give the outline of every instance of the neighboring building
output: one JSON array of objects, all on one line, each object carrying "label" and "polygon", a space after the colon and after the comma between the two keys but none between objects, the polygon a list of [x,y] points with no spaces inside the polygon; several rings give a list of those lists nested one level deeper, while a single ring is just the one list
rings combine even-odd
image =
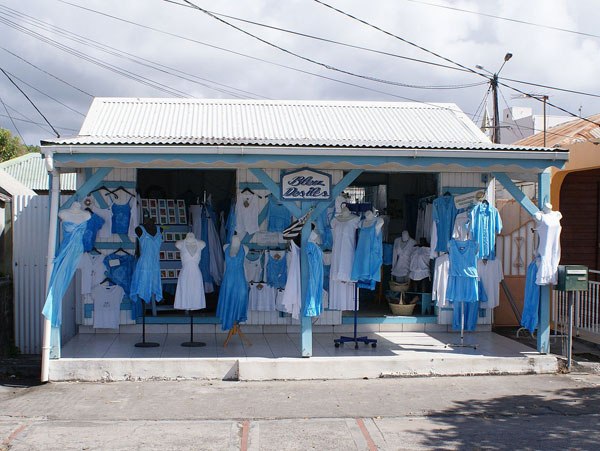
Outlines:
[{"label": "neighboring building", "polygon": [[[43,157],[40,153],[29,153],[22,156],[11,159],[4,162],[0,163],[0,168],[15,179],[31,190],[40,195],[48,194],[49,178]],[[76,191],[76,173],[66,173],[60,175],[61,181],[61,191],[72,192]]]},{"label": "neighboring building", "polygon": [[[537,133],[543,132],[544,126],[544,114],[539,114],[533,115],[531,107],[512,107],[503,110],[500,127],[502,127],[500,133],[501,143],[506,144],[511,144],[528,137]],[[569,116],[546,115],[546,130],[550,128],[574,119]]]}]

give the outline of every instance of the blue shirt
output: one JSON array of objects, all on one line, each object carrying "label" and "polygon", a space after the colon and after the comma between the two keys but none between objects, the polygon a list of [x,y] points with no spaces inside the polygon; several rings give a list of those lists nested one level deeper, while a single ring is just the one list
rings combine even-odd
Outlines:
[{"label": "blue shirt", "polygon": [[470,224],[473,239],[479,244],[479,249],[478,258],[491,260],[495,260],[495,244],[496,234],[500,233],[502,229],[502,222],[498,210],[494,207],[485,202],[481,202],[472,209],[470,215],[471,219]]},{"label": "blue shirt", "polygon": [[433,214],[432,219],[436,224],[437,238],[437,242],[435,245],[435,250],[439,252],[448,252],[448,241],[451,239],[454,225],[454,221],[458,211],[455,206],[454,197],[450,195],[445,195],[434,200],[433,205]]}]

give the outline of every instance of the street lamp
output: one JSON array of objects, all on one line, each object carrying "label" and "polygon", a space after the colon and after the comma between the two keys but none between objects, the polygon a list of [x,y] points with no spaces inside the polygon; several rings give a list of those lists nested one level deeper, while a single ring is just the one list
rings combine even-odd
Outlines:
[{"label": "street lamp", "polygon": [[499,115],[498,92],[498,75],[506,63],[512,58],[513,54],[511,53],[506,53],[504,57],[504,61],[496,73],[492,73],[480,65],[476,65],[476,69],[483,70],[493,76],[490,80],[490,84],[492,89],[493,95],[494,123],[493,129],[492,140],[495,143],[500,143],[500,134]]}]

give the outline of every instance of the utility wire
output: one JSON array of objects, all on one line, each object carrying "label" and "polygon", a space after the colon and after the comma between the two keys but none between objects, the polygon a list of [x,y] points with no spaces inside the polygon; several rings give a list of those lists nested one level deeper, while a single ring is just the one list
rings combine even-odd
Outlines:
[{"label": "utility wire", "polygon": [[[518,122],[517,121],[513,119],[513,121],[517,128],[522,139],[525,138],[525,137]],[[503,100],[507,108],[510,108],[508,103],[502,91],[498,87],[498,92],[500,93]]]},{"label": "utility wire", "polygon": [[[20,119],[16,117],[15,116],[15,120],[20,120],[26,122],[28,122],[37,126],[45,132],[47,133],[52,130],[44,123],[40,123],[33,120],[32,119],[16,109],[10,105],[6,104],[8,108],[9,109],[13,111],[15,113],[19,115],[25,119]],[[56,127],[58,129],[62,127]]]},{"label": "utility wire", "polygon": [[72,111],[85,118],[85,114],[73,108],[59,100],[42,91],[28,83],[23,80],[12,73],[8,71],[5,72],[7,73],[17,80],[43,95]]},{"label": "utility wire", "polygon": [[[26,119],[14,117],[8,115],[2,114],[0,114],[0,117],[9,118],[9,117],[16,121],[18,121],[22,122],[39,126],[44,126],[45,124]],[[56,125],[57,130],[63,130],[77,132],[80,130],[67,127]],[[47,128],[41,127],[45,130],[47,130]]]},{"label": "utility wire", "polygon": [[95,96],[91,94],[64,80],[37,66],[24,58],[13,52],[1,46],[0,45],[0,49],[1,49],[18,59],[33,67],[39,71],[49,76],[70,87],[88,96],[93,98]]},{"label": "utility wire", "polygon": [[[383,33],[424,51],[446,61],[468,70],[473,73],[488,79],[488,80],[493,81],[488,75],[478,72],[459,63],[423,47],[399,36],[394,34],[368,22],[332,6],[320,0],[311,0],[355,20],[380,31]],[[580,116],[552,103],[546,101],[546,104],[566,113],[574,117],[579,118]],[[498,84],[520,93],[520,94],[527,95],[527,93],[502,82],[498,81]],[[600,126],[600,123],[597,123],[586,118],[580,118],[594,124]],[[544,101],[535,97],[531,97],[542,103]]]},{"label": "utility wire", "polygon": [[0,101],[6,112],[11,122],[17,133],[21,139],[24,144],[27,145],[19,129],[15,123],[13,118],[4,102],[2,98],[0,96]]},{"label": "utility wire", "polygon": [[39,109],[35,104],[27,95],[5,71],[0,66],[0,70],[9,80],[25,97],[42,117],[48,125],[52,128],[53,132],[57,135],[57,138],[60,138],[60,134],[58,132],[52,125]]},{"label": "utility wire", "polygon": [[221,83],[194,75],[138,56],[74,33],[64,28],[58,27],[30,16],[8,7],[0,5],[0,8],[4,8],[9,14],[22,20],[34,26],[42,28],[52,33],[56,33],[71,40],[100,50],[104,52],[153,69],[194,83],[216,91],[237,97],[243,97],[236,93],[222,89],[217,88],[177,74],[169,71],[174,71],[201,80],[241,92],[248,95],[265,98],[265,97],[252,92],[243,90]]},{"label": "utility wire", "polygon": [[461,12],[477,15],[488,17],[511,22],[517,23],[564,32],[595,38],[600,38],[600,35],[577,31],[543,24],[535,23],[517,19],[504,17],[475,11],[462,9],[460,8],[437,4],[419,0],[407,0],[407,1],[440,8]]},{"label": "utility wire", "polygon": [[498,77],[499,79],[516,83],[523,84],[559,91],[593,97],[600,98],[600,94],[596,94],[575,90],[556,87],[537,83],[530,82],[514,79],[503,77]]},{"label": "utility wire", "polygon": [[[385,84],[402,87],[428,89],[456,89],[456,87],[445,87],[425,86],[409,84],[356,73],[304,56],[266,40],[235,25],[215,15],[207,10],[196,5],[188,0],[182,0],[187,4],[211,17],[216,20],[240,32],[269,46],[295,57],[330,70],[354,77]],[[484,83],[476,83],[474,84],[460,86],[463,88],[477,86]],[[174,3],[168,0],[164,1],[180,6],[186,6],[179,3]]]}]

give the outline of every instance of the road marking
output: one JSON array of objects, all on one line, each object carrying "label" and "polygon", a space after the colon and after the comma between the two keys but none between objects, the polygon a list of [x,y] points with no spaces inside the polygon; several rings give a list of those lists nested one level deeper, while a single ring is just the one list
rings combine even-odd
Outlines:
[{"label": "road marking", "polygon": [[377,451],[377,448],[368,431],[365,426],[363,420],[357,417],[356,421],[366,441],[369,448],[369,451]]},{"label": "road marking", "polygon": [[243,421],[242,424],[242,435],[240,449],[242,451],[247,451],[248,449],[248,440],[249,422],[247,421]]},{"label": "road marking", "polygon": [[30,423],[25,423],[18,428],[14,431],[11,434],[8,438],[3,441],[3,445],[9,445],[13,439],[14,440],[29,424]]}]

